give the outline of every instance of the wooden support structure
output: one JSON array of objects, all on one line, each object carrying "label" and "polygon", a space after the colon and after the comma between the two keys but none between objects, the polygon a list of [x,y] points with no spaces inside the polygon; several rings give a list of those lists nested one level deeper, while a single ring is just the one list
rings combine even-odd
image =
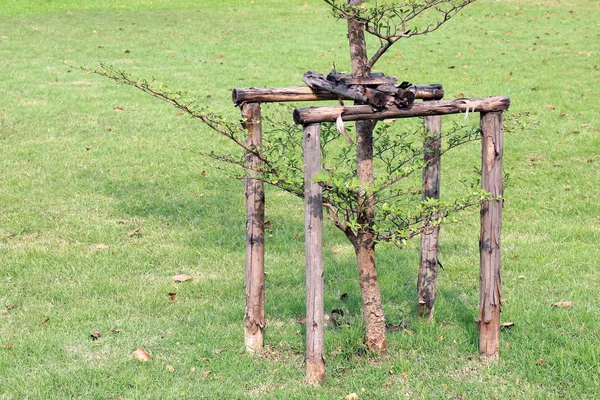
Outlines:
[{"label": "wooden support structure", "polygon": [[[245,102],[295,102],[310,101],[339,100],[339,95],[325,90],[314,90],[307,86],[291,86],[293,87],[273,88],[237,88],[232,90],[232,99],[235,104],[241,104]],[[444,97],[444,93],[443,86],[439,84],[427,84],[423,85],[414,85],[415,89],[415,98],[425,100],[438,100]]]},{"label": "wooden support structure", "polygon": [[[264,268],[264,183],[257,178],[257,171],[260,167],[261,161],[258,157],[250,152],[246,153],[245,191],[247,214],[246,237],[246,273],[245,277],[246,307],[244,321],[246,350],[250,352],[261,351],[263,346],[263,336],[265,325],[265,315],[264,311],[265,297]],[[262,147],[262,131],[260,103],[244,103],[241,108],[244,125],[248,131],[247,144],[257,148]]]},{"label": "wooden support structure", "polygon": [[386,110],[374,112],[369,105],[340,106],[328,107],[315,107],[295,109],[293,115],[295,124],[305,125],[320,122],[335,122],[337,118],[341,115],[344,121],[351,121],[372,119],[377,120],[397,118],[407,118],[425,116],[477,112],[489,112],[506,109],[508,108],[510,101],[508,97],[489,97],[487,98],[478,98],[420,102],[414,103],[411,107],[405,108],[401,108],[390,106]]},{"label": "wooden support structure", "polygon": [[[395,105],[399,107],[406,107],[414,102],[416,88],[414,88],[407,82],[400,86],[390,83],[386,83],[376,84],[385,81],[382,77],[375,78],[371,77],[357,78],[350,75],[348,79],[343,78],[342,75],[327,75],[309,71],[303,75],[303,81],[312,88],[326,90],[336,94],[341,98],[348,98],[360,103],[368,104],[378,109],[382,109],[389,105]],[[353,82],[351,81],[364,82],[361,84],[348,84],[344,82]]]},{"label": "wooden support structure", "polygon": [[320,140],[321,124],[312,124],[304,127],[303,152],[304,150],[305,234],[306,280],[306,367],[307,379],[310,384],[316,384],[324,379],[325,373],[324,342],[324,272],[322,248],[323,225],[322,192],[321,186],[314,182],[314,176],[321,172],[321,153]]},{"label": "wooden support structure", "polygon": [[481,113],[480,127],[482,134],[482,188],[491,194],[492,199],[484,202],[481,206],[480,257],[480,302],[478,322],[480,334],[479,350],[481,359],[485,361],[496,360],[499,356],[500,329],[501,289],[501,221],[503,202],[503,177],[502,168],[503,146],[503,116],[502,112]]},{"label": "wooden support structure", "polygon": [[[438,267],[440,264],[438,259],[440,226],[435,226],[421,234],[421,241],[420,262],[417,283],[417,291],[418,299],[417,308],[419,316],[429,319],[433,319],[436,296]],[[423,169],[422,178],[423,199],[431,198],[439,199],[440,192],[441,144],[441,133],[442,117],[437,115],[424,117],[424,122],[427,133],[424,145],[424,160],[426,164]]]},{"label": "wooden support structure", "polygon": [[[499,343],[501,294],[501,270],[500,243],[502,198],[502,151],[503,141],[502,112],[509,107],[510,101],[508,97],[477,98],[442,101],[443,89],[441,85],[413,85],[416,99],[431,100],[412,104],[408,107],[386,106],[382,111],[374,111],[370,105],[300,108],[293,111],[294,122],[304,126],[305,214],[306,248],[306,370],[308,383],[317,384],[325,377],[324,338],[324,273],[322,247],[323,219],[321,186],[313,182],[321,168],[320,127],[321,122],[334,122],[341,114],[343,121],[376,120],[399,118],[424,117],[430,140],[426,144],[426,160],[431,160],[423,171],[423,197],[439,197],[439,187],[441,115],[461,113],[480,113],[482,137],[482,188],[492,194],[492,199],[483,203],[481,209],[480,262],[480,308],[478,321],[480,332],[480,355],[483,360],[498,359]],[[247,212],[246,299],[245,328],[247,351],[260,351],[263,345],[265,289],[264,282],[264,187],[257,175],[261,160],[249,151],[246,156],[247,167],[245,180]],[[249,131],[247,144],[261,148],[262,142],[260,102],[339,100],[340,95],[327,90],[313,89],[309,87],[287,87],[283,88],[256,88],[234,89],[232,99],[241,109],[244,125]],[[438,264],[437,255],[439,230],[435,229],[422,236],[421,264],[419,274],[419,314],[429,318],[433,315]],[[364,82],[357,82],[342,76],[339,81],[346,84],[369,84]],[[369,82],[379,82],[383,77],[368,77]]]}]

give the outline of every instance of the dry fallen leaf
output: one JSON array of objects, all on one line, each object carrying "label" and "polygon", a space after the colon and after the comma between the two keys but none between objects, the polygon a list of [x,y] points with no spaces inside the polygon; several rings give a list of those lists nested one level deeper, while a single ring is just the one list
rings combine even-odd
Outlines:
[{"label": "dry fallen leaf", "polygon": [[96,330],[90,334],[91,339],[94,340],[98,340],[102,335],[100,330]]},{"label": "dry fallen leaf", "polygon": [[192,279],[192,277],[188,275],[183,274],[179,274],[172,277],[170,279],[176,282],[184,282],[188,280]]},{"label": "dry fallen leaf", "polygon": [[142,228],[137,228],[135,229],[134,229],[128,232],[127,235],[129,237],[133,236],[140,233],[141,229]]},{"label": "dry fallen leaf", "polygon": [[119,107],[115,107],[114,110],[116,112],[123,112],[124,110],[123,108]]},{"label": "dry fallen leaf", "polygon": [[500,325],[501,328],[511,328],[515,326],[516,325],[512,322],[505,322]]},{"label": "dry fallen leaf", "polygon": [[47,317],[49,318],[45,318],[41,323],[41,325],[42,325],[46,324],[49,320],[51,318]]},{"label": "dry fallen leaf", "polygon": [[298,322],[301,324],[306,324],[306,317],[302,317],[298,319]]},{"label": "dry fallen leaf", "polygon": [[173,302],[174,300],[175,302],[176,296],[177,298],[177,293],[175,292],[169,292],[168,294]]},{"label": "dry fallen leaf", "polygon": [[171,365],[167,365],[166,367],[167,371],[171,373],[175,371],[175,368]]},{"label": "dry fallen leaf", "polygon": [[121,330],[119,329],[111,329],[111,332],[115,334],[121,333]]},{"label": "dry fallen leaf", "polygon": [[142,348],[138,348],[137,350],[133,352],[134,355],[137,360],[141,362],[149,362],[151,359],[152,358],[150,354],[149,354]]},{"label": "dry fallen leaf", "polygon": [[202,374],[204,378],[208,377],[211,373],[211,371],[209,370],[204,370],[202,373]]},{"label": "dry fallen leaf", "polygon": [[196,367],[191,367],[190,372],[191,373],[195,373],[196,371]]},{"label": "dry fallen leaf", "polygon": [[109,247],[108,245],[101,243],[100,244],[96,244],[93,246],[97,249],[102,249],[100,250],[108,249]]},{"label": "dry fallen leaf", "polygon": [[545,365],[546,361],[544,359],[540,359],[536,361],[536,365]]},{"label": "dry fallen leaf", "polygon": [[564,301],[560,302],[557,302],[551,305],[554,307],[563,308],[568,308],[572,306],[572,302],[570,301]]},{"label": "dry fallen leaf", "polygon": [[346,399],[347,400],[358,400],[358,395],[354,392],[353,392],[349,394],[345,397]]}]

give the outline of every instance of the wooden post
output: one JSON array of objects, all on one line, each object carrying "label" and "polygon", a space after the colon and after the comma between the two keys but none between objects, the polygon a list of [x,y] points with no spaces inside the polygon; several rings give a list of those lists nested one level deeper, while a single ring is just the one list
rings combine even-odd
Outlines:
[{"label": "wooden post", "polygon": [[[264,269],[264,185],[262,181],[257,179],[257,170],[261,165],[261,160],[252,153],[246,152],[245,190],[247,213],[246,238],[246,273],[245,278],[246,300],[246,307],[244,321],[246,350],[250,352],[261,351],[263,346],[263,334],[266,323],[264,314],[265,294]],[[241,107],[241,111],[244,118],[243,124],[248,130],[247,144],[258,148],[262,147],[262,135],[260,103],[244,103]]]},{"label": "wooden post", "polygon": [[[418,303],[418,316],[429,319],[433,319],[436,296],[438,265],[439,235],[440,226],[436,226],[421,234],[421,251],[417,285]],[[422,179],[423,185],[423,199],[431,198],[439,199],[440,185],[440,173],[441,159],[440,155],[441,145],[441,130],[442,116],[426,116],[424,119],[425,128],[427,129],[427,137],[424,144],[424,161],[427,163],[423,169]]]},{"label": "wooden post", "polygon": [[503,115],[501,111],[495,112],[481,113],[480,125],[482,133],[482,188],[490,193],[493,199],[482,203],[481,210],[480,257],[480,305],[478,323],[480,333],[479,352],[482,361],[488,361],[497,360],[499,356],[501,296],[501,220],[503,201],[500,197],[503,195],[502,157],[503,153]]},{"label": "wooden post", "polygon": [[311,384],[317,384],[323,380],[325,375],[324,342],[324,275],[322,245],[323,222],[322,199],[322,190],[319,184],[314,183],[314,176],[321,171],[321,149],[320,144],[321,124],[312,124],[304,127],[304,162],[305,218],[306,273],[306,367],[307,381]]}]

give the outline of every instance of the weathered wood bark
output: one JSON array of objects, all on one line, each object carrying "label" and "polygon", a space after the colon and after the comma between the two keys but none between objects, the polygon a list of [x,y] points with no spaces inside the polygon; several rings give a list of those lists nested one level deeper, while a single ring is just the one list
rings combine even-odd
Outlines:
[{"label": "weathered wood bark", "polygon": [[386,76],[382,73],[372,73],[367,77],[356,77],[353,75],[344,74],[335,72],[332,72],[327,75],[327,78],[333,81],[340,82],[349,85],[362,85],[377,86],[385,84],[390,84],[394,85],[397,84],[397,77],[393,76]]},{"label": "weathered wood bark", "polygon": [[[418,297],[418,316],[429,319],[433,319],[436,296],[438,265],[439,235],[440,227],[436,226],[421,234],[421,244],[420,265],[418,273],[417,289]],[[423,185],[423,199],[431,198],[439,199],[440,189],[440,175],[441,159],[440,155],[441,147],[441,130],[442,116],[427,116],[424,120],[428,135],[424,144],[424,160],[427,164],[423,169],[422,179]]]},{"label": "weathered wood bark", "polygon": [[322,204],[322,190],[319,184],[314,183],[314,176],[319,173],[321,169],[320,124],[304,126],[304,138],[303,147],[304,151],[305,197],[305,240],[306,262],[306,369],[307,379],[310,384],[317,384],[325,378],[324,340],[324,271],[322,249],[323,217]]},{"label": "weathered wood bark", "polygon": [[[306,86],[290,86],[292,87],[274,88],[237,88],[232,90],[232,99],[235,104],[241,104],[245,102],[292,102],[309,101],[332,100],[337,100],[339,96],[331,92],[324,90],[314,90]],[[444,94],[443,86],[439,84],[426,84],[422,85],[415,85],[415,99],[434,100],[438,100],[443,98]]]},{"label": "weathered wood bark", "polygon": [[[396,105],[399,107],[406,107],[414,102],[415,95],[410,88],[410,83],[405,87],[397,87],[392,84],[381,84],[374,87],[369,87],[366,85],[350,85],[346,84],[341,81],[329,80],[329,76],[312,71],[309,71],[303,75],[303,81],[312,88],[327,90],[339,95],[342,98],[349,98],[357,102],[370,105],[378,109],[382,109],[388,105]],[[377,81],[370,77],[358,78],[355,77],[351,80],[360,81]]]},{"label": "weathered wood bark", "polygon": [[501,297],[501,221],[503,202],[502,198],[496,198],[503,195],[502,157],[503,153],[503,137],[502,112],[481,113],[480,125],[482,133],[482,188],[490,193],[495,199],[484,202],[481,207],[480,260],[480,305],[478,321],[480,336],[479,348],[480,356],[483,361],[496,360],[499,356]]},{"label": "weathered wood bark", "polygon": [[[354,239],[362,298],[362,310],[365,327],[365,339],[367,347],[372,351],[382,352],[386,351],[386,332],[385,317],[383,312],[381,294],[377,278],[375,258],[375,244],[372,226],[375,214],[375,198],[373,194],[369,196],[361,196],[358,206],[358,216],[357,221],[362,227]],[[366,120],[356,122],[357,176],[364,191],[373,185],[374,180],[373,157],[373,131],[376,125],[375,121]],[[348,35],[352,69],[354,76],[358,78],[370,76],[364,31],[364,27],[360,22],[350,19],[348,23]],[[360,5],[364,0],[349,0],[349,5]]]},{"label": "weathered wood bark", "polygon": [[322,107],[299,108],[294,110],[293,114],[295,123],[300,124],[305,124],[321,122],[334,122],[341,113],[343,121],[372,120],[377,120],[397,118],[406,118],[422,116],[480,112],[490,112],[508,109],[511,100],[507,97],[497,97],[462,99],[451,100],[431,101],[414,103],[408,108],[401,108],[390,106],[385,111],[373,111],[369,105],[340,106]]},{"label": "weathered wood bark", "polygon": [[[250,352],[261,351],[263,346],[263,335],[265,324],[264,306],[265,302],[264,259],[264,183],[257,178],[257,170],[260,166],[261,162],[259,158],[249,152],[245,155],[247,166],[245,177],[245,189],[247,213],[246,240],[246,273],[245,278],[246,300],[246,306],[244,322],[246,350]],[[258,147],[262,145],[261,111],[259,103],[245,103],[241,108],[242,115],[245,119],[244,124],[248,131],[247,144]]]}]

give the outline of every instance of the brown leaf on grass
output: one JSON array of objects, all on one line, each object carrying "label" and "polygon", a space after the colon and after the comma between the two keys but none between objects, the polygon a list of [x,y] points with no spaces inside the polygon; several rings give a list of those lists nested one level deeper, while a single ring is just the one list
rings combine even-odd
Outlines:
[{"label": "brown leaf on grass", "polygon": [[8,344],[6,347],[7,350],[11,350],[13,349],[13,345],[12,344]]},{"label": "brown leaf on grass", "polygon": [[167,371],[171,373],[172,373],[176,370],[175,369],[172,365],[167,365],[166,368]]},{"label": "brown leaf on grass", "polygon": [[108,245],[101,243],[97,244],[96,244],[93,246],[97,249],[102,250],[108,249],[109,247]]},{"label": "brown leaf on grass", "polygon": [[138,228],[134,229],[128,232],[127,235],[129,237],[131,237],[135,235],[140,233],[141,229],[142,228]]},{"label": "brown leaf on grass", "polygon": [[45,318],[41,323],[41,325],[42,325],[46,324],[49,320],[51,318],[47,317],[49,318]]},{"label": "brown leaf on grass", "polygon": [[508,329],[513,327],[516,325],[512,322],[505,322],[500,325],[501,329],[504,328],[504,329]]},{"label": "brown leaf on grass", "polygon": [[13,309],[18,305],[14,304],[9,304],[5,306],[6,310],[10,311],[11,310]]},{"label": "brown leaf on grass", "polygon": [[216,354],[219,354],[229,349],[225,348],[220,348],[222,349],[218,349],[214,350],[215,355]]},{"label": "brown leaf on grass", "polygon": [[191,367],[190,372],[191,373],[195,373],[197,369],[195,368],[197,367]]},{"label": "brown leaf on grass", "polygon": [[111,332],[115,334],[121,333],[121,330],[119,329],[111,329]]},{"label": "brown leaf on grass", "polygon": [[121,107],[115,107],[113,110],[116,112],[122,112],[125,110]]},{"label": "brown leaf on grass", "polygon": [[570,301],[560,301],[562,302],[557,302],[553,304],[552,303],[552,307],[563,308],[568,308],[572,306],[572,302]]},{"label": "brown leaf on grass", "polygon": [[143,348],[138,348],[137,350],[133,352],[134,355],[136,359],[140,362],[148,362],[151,360],[152,356],[146,352]]},{"label": "brown leaf on grass", "polygon": [[306,317],[301,317],[298,319],[298,323],[302,324],[306,324]]},{"label": "brown leaf on grass", "polygon": [[180,282],[184,282],[188,280],[192,279],[192,277],[188,275],[183,274],[179,274],[179,275],[172,276],[171,279],[172,280],[179,283]]},{"label": "brown leaf on grass", "polygon": [[98,340],[102,335],[100,330],[96,330],[90,334],[90,338],[93,340]]},{"label": "brown leaf on grass", "polygon": [[546,361],[544,359],[540,359],[536,361],[536,365],[545,365]]},{"label": "brown leaf on grass", "polygon": [[204,370],[202,373],[203,377],[205,378],[209,376],[212,372],[213,371],[208,370]]},{"label": "brown leaf on grass", "polygon": [[173,302],[174,300],[175,302],[175,300],[177,296],[177,292],[169,292],[168,294]]},{"label": "brown leaf on grass", "polygon": [[358,400],[358,395],[354,392],[351,393],[347,395],[346,395],[345,399],[348,400]]}]

